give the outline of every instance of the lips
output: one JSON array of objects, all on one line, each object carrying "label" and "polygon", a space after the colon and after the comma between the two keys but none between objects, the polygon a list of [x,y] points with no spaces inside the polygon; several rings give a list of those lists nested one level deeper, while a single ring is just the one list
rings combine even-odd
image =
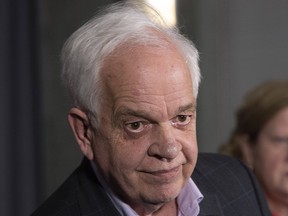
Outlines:
[{"label": "lips", "polygon": [[152,174],[154,175],[155,173],[155,175],[168,173],[175,172],[179,170],[180,166],[177,166],[177,167],[170,169],[165,170],[167,169],[165,169],[156,171],[146,172]]},{"label": "lips", "polygon": [[170,182],[179,177],[179,175],[182,169],[182,166],[178,166],[170,169],[162,169],[154,171],[144,171],[145,176],[152,180],[156,182],[165,183],[166,183]]}]

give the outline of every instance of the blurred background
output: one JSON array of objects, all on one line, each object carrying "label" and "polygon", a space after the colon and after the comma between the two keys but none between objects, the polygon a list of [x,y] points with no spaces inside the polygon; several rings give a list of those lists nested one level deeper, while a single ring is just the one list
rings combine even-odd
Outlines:
[{"label": "blurred background", "polygon": [[[71,107],[68,95],[61,83],[59,76],[61,68],[59,55],[62,46],[67,37],[81,25],[95,14],[100,7],[115,1],[101,0],[0,0],[0,7],[0,111],[1,115],[0,128],[0,215],[6,216],[28,215],[61,184],[80,162],[82,157],[67,122],[67,112]],[[227,139],[234,123],[234,113],[244,94],[258,84],[264,81],[271,80],[288,79],[288,22],[288,1],[251,0],[178,0],[176,4],[177,24],[182,32],[194,41],[200,53],[200,65],[203,77],[199,93],[197,122],[199,151],[212,152],[217,152],[219,145]]]}]

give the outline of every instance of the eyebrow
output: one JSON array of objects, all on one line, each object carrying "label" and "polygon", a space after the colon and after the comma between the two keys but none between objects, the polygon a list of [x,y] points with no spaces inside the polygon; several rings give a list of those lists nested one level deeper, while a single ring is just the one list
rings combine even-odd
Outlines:
[{"label": "eyebrow", "polygon": [[[140,110],[134,110],[125,106],[123,106],[119,108],[114,112],[113,113],[113,122],[117,122],[120,118],[121,120],[121,116],[133,116],[143,118],[148,120],[152,122],[154,122],[150,116],[148,112]],[[189,110],[193,112],[197,111],[196,110],[196,104],[194,103],[189,103],[189,104],[182,106],[181,105],[178,109],[178,113],[184,112]]]},{"label": "eyebrow", "polygon": [[188,110],[190,110],[194,112],[196,111],[196,104],[194,103],[190,103],[184,106],[179,107],[178,111],[179,113],[184,112]]},{"label": "eyebrow", "polygon": [[139,117],[145,119],[146,119],[152,122],[152,120],[153,119],[149,118],[149,114],[146,112],[138,110],[134,110],[125,106],[123,106],[117,109],[117,110],[113,112],[112,120],[112,124],[115,126],[121,124],[121,120],[122,120],[124,116],[132,116]]},{"label": "eyebrow", "polygon": [[139,110],[134,110],[130,108],[123,106],[118,109],[116,110],[118,111],[113,112],[113,119],[116,120],[120,118],[118,117],[125,116],[133,116],[145,118],[148,118],[146,117],[150,115],[146,112]]}]

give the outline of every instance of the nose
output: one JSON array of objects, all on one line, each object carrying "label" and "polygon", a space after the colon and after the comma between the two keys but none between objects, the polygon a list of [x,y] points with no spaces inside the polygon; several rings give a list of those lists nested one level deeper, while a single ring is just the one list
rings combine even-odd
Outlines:
[{"label": "nose", "polygon": [[148,150],[148,155],[151,156],[156,157],[161,160],[171,161],[172,160],[177,157],[182,148],[180,143],[177,140],[175,136],[176,135],[176,131],[174,131],[178,129],[173,128],[173,126],[169,124],[170,125],[159,125],[153,134],[153,140]]}]

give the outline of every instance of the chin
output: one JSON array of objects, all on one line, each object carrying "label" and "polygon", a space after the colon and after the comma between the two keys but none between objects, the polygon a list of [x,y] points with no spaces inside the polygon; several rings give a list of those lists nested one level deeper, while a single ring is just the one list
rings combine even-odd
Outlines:
[{"label": "chin", "polygon": [[145,203],[150,203],[152,205],[160,205],[171,202],[171,201],[176,199],[178,195],[179,194],[162,195],[158,194],[156,197],[152,197],[151,195],[148,197],[146,197],[143,199]]},{"label": "chin", "polygon": [[150,198],[151,203],[166,203],[171,201],[175,199],[179,194],[183,186],[182,181],[180,183],[168,184],[160,187],[156,187],[153,189],[151,189],[150,193],[147,194],[147,198]]}]

